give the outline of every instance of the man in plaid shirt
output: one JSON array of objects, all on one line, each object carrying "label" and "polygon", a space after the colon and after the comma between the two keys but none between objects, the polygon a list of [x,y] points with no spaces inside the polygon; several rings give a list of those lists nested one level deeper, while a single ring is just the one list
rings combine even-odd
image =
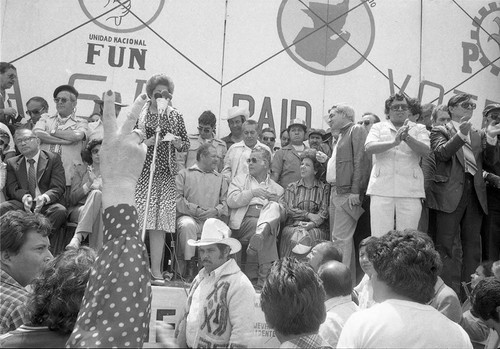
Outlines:
[{"label": "man in plaid shirt", "polygon": [[38,275],[42,266],[53,257],[49,249],[50,244],[48,236],[51,230],[51,225],[47,218],[40,214],[33,214],[20,211],[10,211],[0,217],[0,250],[1,254],[0,271],[0,335],[13,330],[25,323],[27,319],[25,303],[29,292],[24,288]]}]

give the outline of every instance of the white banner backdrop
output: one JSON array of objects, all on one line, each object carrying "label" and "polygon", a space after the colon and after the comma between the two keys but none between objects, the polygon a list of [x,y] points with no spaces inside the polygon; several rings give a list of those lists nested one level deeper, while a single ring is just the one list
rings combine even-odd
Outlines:
[{"label": "white banner backdrop", "polygon": [[341,102],[352,104],[359,118],[364,111],[372,111],[383,117],[383,101],[394,91],[402,90],[412,97],[421,97],[423,103],[446,101],[455,93],[461,91],[473,94],[478,104],[473,120],[476,126],[481,125],[481,111],[486,103],[500,101],[500,50],[500,3],[486,0],[313,0],[254,1],[236,0],[129,0],[123,2],[125,6],[102,0],[3,0],[1,4],[1,60],[12,62],[18,68],[19,82],[9,93],[19,112],[24,115],[24,105],[30,97],[38,95],[47,99],[53,113],[52,92],[59,84],[73,84],[80,93],[77,115],[89,117],[94,107],[93,101],[108,89],[120,92],[125,103],[130,103],[144,88],[145,81],[155,73],[165,72],[173,78],[176,86],[173,103],[184,115],[188,132],[195,133],[198,115],[210,108],[219,118],[218,136],[228,134],[228,124],[221,119],[233,104],[248,105],[254,118],[262,125],[283,129],[291,118],[302,117],[313,127],[326,127],[322,117],[333,104]]}]

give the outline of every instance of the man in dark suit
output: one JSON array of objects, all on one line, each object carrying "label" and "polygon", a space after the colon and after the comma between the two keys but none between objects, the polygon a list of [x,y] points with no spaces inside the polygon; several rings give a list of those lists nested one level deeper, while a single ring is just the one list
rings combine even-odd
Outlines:
[{"label": "man in dark suit", "polygon": [[14,139],[21,155],[12,158],[7,161],[7,177],[6,190],[9,201],[0,204],[0,215],[11,210],[21,210],[44,214],[52,224],[51,240],[60,230],[61,225],[66,221],[66,208],[60,202],[65,190],[65,173],[60,156],[51,152],[40,150],[40,141],[30,129],[18,129],[15,134]]},{"label": "man in dark suit", "polygon": [[486,187],[488,203],[488,216],[483,227],[484,235],[487,239],[488,255],[487,259],[495,261],[500,259],[500,104],[494,103],[486,106],[483,112],[483,118],[486,124],[485,131],[489,137],[498,139],[495,147],[488,147],[485,152],[483,177],[486,182]]},{"label": "man in dark suit", "polygon": [[[485,183],[483,179],[482,161],[483,149],[487,146],[486,135],[479,132],[471,127],[470,119],[476,106],[469,94],[458,94],[449,99],[448,105],[449,113],[452,120],[445,125],[434,127],[431,133],[431,148],[435,155],[436,167],[431,187],[432,193],[435,199],[432,209],[436,210],[436,248],[441,255],[443,263],[442,279],[460,295],[460,282],[468,279],[480,262],[481,258],[481,244],[480,233],[483,214],[487,214],[487,204]],[[453,243],[457,234],[460,234],[463,253],[462,264],[461,268]]]}]

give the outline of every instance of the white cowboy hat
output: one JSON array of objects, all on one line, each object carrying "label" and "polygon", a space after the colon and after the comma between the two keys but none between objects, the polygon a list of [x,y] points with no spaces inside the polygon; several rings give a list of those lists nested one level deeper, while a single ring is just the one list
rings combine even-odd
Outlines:
[{"label": "white cowboy hat", "polygon": [[214,218],[210,218],[205,221],[202,229],[201,238],[198,240],[189,239],[187,242],[188,245],[193,246],[205,246],[220,243],[229,246],[231,250],[230,254],[238,253],[241,249],[241,243],[237,239],[231,238],[231,230],[225,223],[220,220]]},{"label": "white cowboy hat", "polygon": [[250,115],[250,113],[247,107],[234,106],[230,108],[229,107],[227,117],[223,117],[220,119],[225,120],[229,120],[239,116],[244,116],[246,120],[247,119],[248,119]]}]

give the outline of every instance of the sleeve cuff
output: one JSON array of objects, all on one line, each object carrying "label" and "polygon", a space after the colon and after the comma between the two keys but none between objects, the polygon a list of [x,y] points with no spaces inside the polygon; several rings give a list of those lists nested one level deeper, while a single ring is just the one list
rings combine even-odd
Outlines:
[{"label": "sleeve cuff", "polygon": [[487,134],[486,135],[486,140],[488,144],[495,146],[497,144],[498,140],[498,138],[496,137],[492,137]]},{"label": "sleeve cuff", "polygon": [[46,204],[49,204],[51,200],[50,201],[50,197],[46,194],[42,194],[42,197],[44,197],[46,201],[45,205]]}]

